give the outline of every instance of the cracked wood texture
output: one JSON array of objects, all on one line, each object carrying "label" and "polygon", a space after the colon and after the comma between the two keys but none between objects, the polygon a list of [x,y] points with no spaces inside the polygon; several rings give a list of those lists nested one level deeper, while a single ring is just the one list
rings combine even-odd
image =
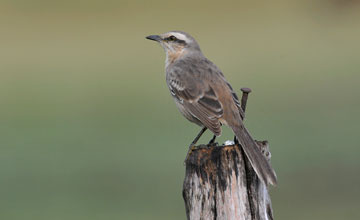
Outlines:
[{"label": "cracked wood texture", "polygon": [[[267,187],[258,178],[241,147],[237,145],[219,146],[213,146],[201,145],[194,148],[186,163],[186,172],[183,187],[183,197],[185,202],[186,214],[188,220],[260,220],[272,220],[273,216],[270,198]],[[266,157],[270,159],[269,145],[267,141],[257,141],[258,145]]]}]

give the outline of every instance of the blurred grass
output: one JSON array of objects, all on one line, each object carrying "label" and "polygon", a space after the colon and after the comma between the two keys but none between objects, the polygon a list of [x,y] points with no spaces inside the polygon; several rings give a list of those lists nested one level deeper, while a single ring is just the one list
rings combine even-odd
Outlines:
[{"label": "blurred grass", "polygon": [[[359,5],[339,5],[341,1],[278,1],[270,3],[247,1],[204,2],[134,1],[17,1],[0,1],[0,123],[0,185],[0,219],[185,219],[185,213],[181,193],[184,170],[182,163],[189,143],[199,128],[185,121],[177,111],[166,88],[164,76],[164,53],[160,47],[143,39],[147,35],[173,30],[186,30],[197,38],[205,54],[221,68],[233,87],[250,87],[254,90],[249,99],[246,125],[257,139],[270,140],[274,166],[279,176],[279,187],[272,190],[273,208],[277,219],[356,219],[360,217],[357,212],[360,178],[357,174],[360,166],[358,141],[360,102],[359,76],[360,34]],[[225,127],[221,142],[231,138],[231,133]],[[201,141],[206,142],[211,135],[207,134]]]}]

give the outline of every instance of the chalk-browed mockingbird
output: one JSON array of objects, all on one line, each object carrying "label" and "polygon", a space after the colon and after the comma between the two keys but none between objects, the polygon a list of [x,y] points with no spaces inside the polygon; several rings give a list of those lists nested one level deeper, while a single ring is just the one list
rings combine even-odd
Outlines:
[{"label": "chalk-browed mockingbird", "polygon": [[165,65],[166,75],[166,82],[178,108],[185,118],[203,128],[192,144],[194,145],[197,140],[207,128],[217,136],[221,135],[221,125],[227,125],[232,129],[258,176],[266,185],[269,183],[275,186],[277,181],[275,173],[271,166],[265,158],[245,127],[242,121],[243,113],[237,96],[219,68],[203,55],[198,44],[193,37],[184,32],[177,31],[173,31],[158,35],[151,35],[145,38],[159,42],[166,52],[166,61]]}]

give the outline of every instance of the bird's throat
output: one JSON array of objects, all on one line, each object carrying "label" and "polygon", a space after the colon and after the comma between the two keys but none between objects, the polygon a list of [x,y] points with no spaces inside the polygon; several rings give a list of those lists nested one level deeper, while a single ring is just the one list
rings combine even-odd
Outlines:
[{"label": "bird's throat", "polygon": [[173,63],[178,59],[182,57],[183,57],[184,53],[185,55],[185,50],[182,48],[180,48],[176,50],[168,50],[166,54],[166,66],[167,66]]}]

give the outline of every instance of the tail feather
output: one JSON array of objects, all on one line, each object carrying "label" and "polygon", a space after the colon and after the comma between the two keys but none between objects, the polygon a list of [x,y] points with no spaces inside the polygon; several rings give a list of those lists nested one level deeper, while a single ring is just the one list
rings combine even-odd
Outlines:
[{"label": "tail feather", "polygon": [[258,176],[265,184],[266,186],[269,183],[275,186],[276,186],[277,182],[277,178],[275,172],[265,157],[261,152],[259,148],[256,143],[247,130],[244,126],[236,126],[232,127],[232,131],[233,130],[241,145],[245,153],[251,164]]}]

